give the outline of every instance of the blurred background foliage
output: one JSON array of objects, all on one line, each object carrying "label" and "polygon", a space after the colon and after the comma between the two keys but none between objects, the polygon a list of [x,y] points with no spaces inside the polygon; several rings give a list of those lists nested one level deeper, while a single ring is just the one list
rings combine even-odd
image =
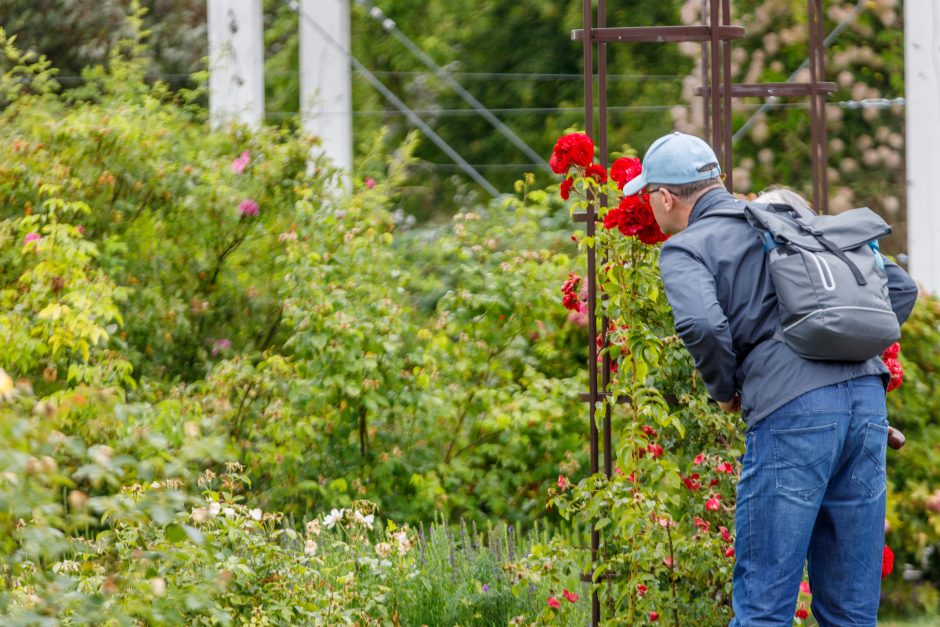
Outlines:
[{"label": "blurred background foliage", "polygon": [[[279,3],[267,3],[270,127],[206,133],[205,94],[188,74],[206,55],[203,2],[147,2],[151,43],[139,42],[123,2],[2,2],[0,9],[19,45],[48,52],[67,91],[57,90],[46,67],[31,65],[8,49],[3,65],[0,159],[1,364],[12,378],[0,380],[0,435],[8,445],[0,458],[0,536],[5,556],[0,608],[19,607],[25,625],[70,604],[77,623],[119,614],[142,620],[189,623],[199,611],[213,620],[252,615],[254,597],[283,609],[297,599],[272,575],[285,560],[299,564],[305,549],[272,536],[195,525],[208,497],[232,507],[247,526],[255,507],[295,530],[314,513],[371,500],[384,516],[414,524],[434,518],[529,525],[560,520],[544,508],[546,489],[559,474],[586,475],[586,416],[576,394],[586,386],[584,330],[568,320],[557,289],[570,271],[583,267],[567,209],[538,177],[511,185],[527,168],[503,171],[500,187],[518,194],[485,204],[468,184],[426,164],[445,160],[391,112],[357,117],[359,167],[347,196],[329,191],[330,164],[306,165],[310,142],[284,112],[296,111],[296,15]],[[938,611],[940,502],[935,402],[940,308],[925,296],[906,330],[902,354],[909,380],[891,399],[891,420],[908,434],[909,447],[889,459],[891,491],[888,540],[908,576],[888,579],[885,606],[901,611]],[[580,53],[567,31],[580,26],[580,10],[545,1],[459,5],[435,1],[383,3],[383,9],[430,54],[456,72],[580,74]],[[612,53],[612,105],[665,107],[612,115],[612,147],[628,142],[639,150],[674,125],[694,130],[694,112],[684,96],[694,87],[697,48],[625,47]],[[883,211],[896,225],[903,217],[903,110],[832,108],[833,193]],[[833,47],[831,68],[843,88],[833,99],[902,95],[900,6],[873,0]],[[489,106],[573,108],[543,116],[506,116],[513,128],[546,157],[557,133],[580,122],[581,85],[577,78],[534,83],[491,79],[465,85]],[[738,156],[744,193],[776,181],[805,189],[805,110],[777,110],[740,142]],[[782,80],[805,56],[798,11],[770,0],[738,8],[751,34],[736,72]],[[353,23],[356,54],[407,98],[413,107],[449,109],[463,105],[429,77],[406,73],[424,71],[357,8]],[[487,127],[441,116],[435,126],[474,163],[517,163],[521,158]],[[635,10],[611,7],[611,25],[692,21],[695,5],[660,1]],[[357,109],[386,110],[377,95],[357,84]],[[334,569],[325,590],[335,593],[354,561]],[[827,22],[830,29],[854,3],[833,2]],[[257,216],[238,212],[245,199],[258,203]],[[245,150],[251,156],[240,174],[231,165]],[[374,587],[350,601],[365,604]]]},{"label": "blurred background foliage", "polygon": [[[396,23],[399,30],[460,82],[539,154],[548,155],[556,137],[567,129],[584,127],[581,45],[571,40],[570,31],[582,27],[581,3],[544,0],[495,0],[460,4],[445,0],[372,0],[364,5],[352,1],[352,47],[357,58],[423,118],[501,191],[526,172],[535,172],[541,184],[551,180],[481,117],[467,114],[467,105],[370,15],[367,5],[374,4]],[[903,105],[850,109],[836,103],[903,96],[903,4],[898,0],[834,0],[825,4],[827,34],[845,20],[847,27],[827,51],[827,79],[840,85],[828,106],[831,210],[870,205],[895,225],[895,234],[884,243],[891,255],[905,252]],[[633,149],[642,151],[658,136],[674,128],[701,133],[701,101],[693,92],[701,84],[700,45],[628,45],[609,45],[610,152]],[[82,67],[101,62],[127,29],[122,16],[128,11],[126,0],[0,0],[0,9],[8,32],[19,36],[19,45],[45,53],[65,77],[63,84],[76,84]],[[809,192],[809,117],[803,102],[780,102],[757,120],[735,145],[735,192],[755,193],[774,183]],[[747,28],[747,37],[735,44],[732,70],[736,81],[784,81],[807,59],[805,3],[786,0],[741,0],[732,3],[736,21]],[[152,31],[147,74],[177,87],[189,84],[188,75],[204,66],[207,49],[205,3],[198,0],[143,0],[145,27]],[[268,122],[295,127],[299,102],[298,15],[283,0],[265,0],[266,88]],[[422,141],[399,201],[404,210],[422,220],[451,216],[468,191],[479,191],[435,145]],[[409,131],[407,120],[364,81],[354,81],[355,139],[359,159],[367,154],[379,134],[389,147],[397,146]],[[608,25],[694,24],[700,20],[701,0],[665,0],[639,3],[608,2]],[[735,104],[734,129],[739,129],[762,102],[744,98]],[[796,80],[808,80],[806,70]]]}]

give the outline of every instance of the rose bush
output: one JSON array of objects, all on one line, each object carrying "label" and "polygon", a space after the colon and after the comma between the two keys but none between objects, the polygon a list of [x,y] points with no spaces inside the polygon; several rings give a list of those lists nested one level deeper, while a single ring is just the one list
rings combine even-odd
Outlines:
[{"label": "rose bush", "polygon": [[[609,176],[597,176],[592,170],[593,145],[580,151],[592,157],[569,165],[573,172],[564,194],[578,196],[571,210],[587,210],[588,198],[600,199],[597,210],[602,225],[593,238],[580,236],[581,248],[593,246],[598,257],[598,316],[609,320],[606,328],[600,323],[602,354],[610,358],[612,375],[607,404],[615,418],[615,475],[593,475],[580,480],[562,476],[550,502],[566,517],[592,524],[602,533],[601,556],[594,574],[603,605],[616,611],[610,624],[636,625],[660,620],[721,624],[730,618],[730,578],[734,561],[732,528],[733,524],[734,489],[743,443],[736,419],[711,408],[687,355],[674,334],[670,312],[658,273],[658,244],[666,239],[654,221],[648,200],[637,196],[620,197],[619,190],[642,170],[638,159],[627,156],[614,160]],[[581,277],[572,276],[563,288],[566,308],[581,310],[584,298],[577,292]],[[570,557],[555,544],[557,564],[571,564]],[[550,624],[553,608],[546,608],[541,618]],[[571,144],[562,138],[555,149]]]}]

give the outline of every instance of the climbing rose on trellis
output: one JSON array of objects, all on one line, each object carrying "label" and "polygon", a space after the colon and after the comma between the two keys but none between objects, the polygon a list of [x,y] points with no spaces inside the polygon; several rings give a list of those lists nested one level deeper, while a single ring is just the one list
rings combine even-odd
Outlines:
[{"label": "climbing rose on trellis", "polygon": [[572,133],[560,137],[556,142],[549,164],[555,174],[565,174],[573,166],[586,168],[592,164],[594,153],[594,144],[590,137],[582,133]]},{"label": "climbing rose on trellis", "polygon": [[[606,169],[598,163],[593,163],[594,145],[590,137],[582,133],[573,133],[562,136],[557,140],[549,163],[554,173],[566,175],[559,188],[559,194],[563,200],[569,200],[576,182],[575,176],[594,180],[599,185],[604,185],[610,179],[617,183],[618,189],[622,190],[627,183],[642,172],[642,163],[636,157],[622,157],[615,160],[611,167],[609,175]],[[648,201],[638,195],[624,196],[617,206],[606,213],[603,224],[607,230],[617,228],[623,235],[635,237],[647,245],[654,245],[665,241],[668,237],[660,230]],[[574,176],[567,176],[572,169],[576,170]]]},{"label": "climbing rose on trellis", "polygon": [[610,178],[617,182],[618,189],[622,190],[626,183],[639,175],[642,171],[642,165],[639,159],[635,157],[622,157],[614,161],[611,167]]},{"label": "climbing rose on trellis", "polygon": [[645,244],[652,245],[666,241],[669,237],[663,233],[656,222],[650,204],[645,202],[637,195],[624,197],[618,206],[608,212],[604,219],[604,228],[609,229],[617,228],[624,235],[636,237]]}]

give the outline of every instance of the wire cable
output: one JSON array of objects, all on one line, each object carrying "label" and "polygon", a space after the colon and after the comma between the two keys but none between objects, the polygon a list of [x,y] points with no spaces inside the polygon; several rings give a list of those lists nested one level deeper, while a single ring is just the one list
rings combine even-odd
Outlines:
[{"label": "wire cable", "polygon": [[385,15],[380,8],[374,5],[368,0],[356,0],[357,4],[367,9],[370,16],[381,23],[383,29],[394,37],[411,52],[416,56],[442,80],[449,86],[483,118],[534,162],[544,171],[551,172],[548,162],[507,126],[497,118],[477,99],[471,94],[445,70],[441,67],[410,39],[402,33],[393,20]]},{"label": "wire cable", "polygon": [[[881,98],[828,102],[827,106],[853,110],[857,109],[905,107],[907,102],[904,97],[890,98]],[[530,108],[521,107],[519,108],[491,109],[491,111],[504,115],[526,115],[583,114],[583,108],[559,107]],[[666,105],[632,105],[607,107],[609,112],[626,113],[659,112],[689,105],[679,103]],[[805,102],[780,102],[763,105],[739,102],[732,105],[734,111],[743,111],[761,108],[772,109],[808,108],[809,104]],[[444,117],[460,117],[477,115],[472,109],[411,109],[415,114]],[[360,110],[351,112],[355,116],[375,116],[404,115],[401,111],[383,110]],[[267,111],[266,115],[273,117],[287,117],[299,115],[298,111]],[[324,114],[340,114],[346,112],[340,111],[323,111]]]},{"label": "wire cable", "polygon": [[324,29],[295,1],[286,3],[292,8],[332,46],[348,58],[353,66],[364,78],[399,110],[404,114],[409,121],[421,130],[446,154],[458,164],[463,171],[495,198],[500,195],[497,189],[465,160],[427,124],[377,78],[348,50],[338,42]]}]

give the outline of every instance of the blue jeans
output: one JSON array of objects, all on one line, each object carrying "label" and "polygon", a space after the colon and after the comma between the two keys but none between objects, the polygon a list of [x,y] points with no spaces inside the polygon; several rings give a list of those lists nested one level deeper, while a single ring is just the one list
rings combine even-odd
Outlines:
[{"label": "blue jeans", "polygon": [[879,603],[885,514],[887,421],[884,386],[878,376],[865,376],[811,391],[791,401],[756,424],[746,433],[746,451],[737,491],[735,563],[733,579],[733,608],[735,616],[728,627],[791,627],[805,564],[808,560],[813,613],[821,627],[875,626]]}]

